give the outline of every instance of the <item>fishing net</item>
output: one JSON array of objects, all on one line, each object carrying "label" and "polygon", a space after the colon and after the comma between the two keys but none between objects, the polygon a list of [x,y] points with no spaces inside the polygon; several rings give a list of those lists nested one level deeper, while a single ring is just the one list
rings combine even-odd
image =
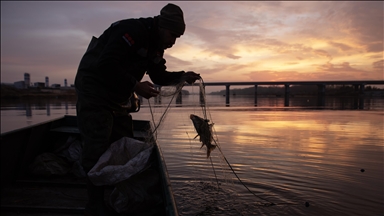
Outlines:
[{"label": "fishing net", "polygon": [[[189,143],[189,149],[188,156],[184,156],[186,167],[193,167],[192,175],[195,182],[199,182],[202,184],[191,186],[196,188],[202,186],[204,191],[214,191],[220,193],[218,196],[226,194],[219,190],[222,183],[233,183],[237,179],[252,193],[260,199],[267,203],[262,203],[259,205],[271,205],[272,203],[250,191],[237,175],[225,156],[221,149],[216,131],[215,131],[213,119],[206,102],[205,84],[201,78],[196,84],[191,86],[191,93],[184,90],[185,81],[169,86],[154,86],[160,92],[158,96],[144,101],[141,112],[147,113],[152,125],[151,131],[148,131],[144,141],[136,146],[144,146],[155,141],[161,145],[161,142],[167,142],[167,151],[174,151],[178,154],[185,154],[186,146],[179,146],[183,144]],[[124,182],[118,183],[117,188],[121,191],[118,193],[114,193],[114,208],[120,212],[130,209],[138,205],[131,205],[122,198],[134,194],[140,194],[145,191],[145,188],[138,190],[140,184],[135,184],[129,175],[125,172]],[[119,167],[125,170],[130,170],[126,168],[138,168],[138,171],[143,170],[148,160],[148,154],[142,155],[145,151],[151,151],[149,147],[136,152],[140,160],[136,163],[137,155],[128,160],[119,163]],[[120,172],[111,171],[111,174],[105,174],[103,179],[108,178],[111,182],[107,184],[114,184],[121,181],[121,176],[111,179],[112,173],[124,173]],[[94,171],[95,176],[100,176],[100,170],[109,171],[110,166],[95,167],[91,172]],[[194,104],[182,104],[182,96],[194,97]],[[178,133],[163,133],[169,137],[166,137],[160,132],[178,130]],[[115,157],[107,154],[106,160],[108,161],[117,159]],[[121,150],[114,151],[126,155],[125,149]],[[137,163],[141,163],[144,167],[137,167]],[[104,161],[101,165],[110,164]],[[169,114],[172,109],[172,114],[169,119]],[[135,195],[135,199],[141,196]],[[146,108],[149,112],[144,112]],[[134,162],[134,166],[130,165]]]},{"label": "fishing net", "polygon": [[[190,95],[194,95],[195,99],[193,104],[183,104],[180,100],[179,96],[183,94],[182,90],[184,86],[183,82],[173,86],[165,86],[161,87],[159,96],[154,99],[154,104],[148,99],[148,104],[154,129],[154,136],[157,141],[159,138],[164,142],[168,142],[168,147],[167,151],[181,151],[176,154],[183,154],[184,149],[178,145],[187,139],[189,144],[189,165],[194,167],[192,175],[195,182],[200,182],[200,185],[196,185],[191,187],[202,187],[207,191],[216,188],[216,192],[220,192],[220,185],[224,183],[228,183],[233,185],[235,181],[238,182],[260,201],[257,205],[264,206],[276,205],[262,196],[254,193],[243,182],[237,174],[225,156],[221,148],[217,134],[214,125],[214,120],[207,105],[204,79],[200,79],[192,88]],[[164,137],[158,132],[167,130],[181,130],[185,131],[186,136],[174,137]],[[168,119],[168,114],[172,109],[172,117]],[[184,107],[181,109],[176,109],[180,106]]]}]

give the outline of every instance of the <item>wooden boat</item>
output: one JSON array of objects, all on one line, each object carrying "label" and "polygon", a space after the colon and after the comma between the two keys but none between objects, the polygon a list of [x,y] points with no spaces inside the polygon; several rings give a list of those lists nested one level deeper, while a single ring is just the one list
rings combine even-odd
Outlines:
[{"label": "wooden boat", "polygon": [[[28,215],[32,213],[43,215],[82,215],[84,211],[84,207],[87,200],[85,178],[80,178],[70,174],[63,176],[47,176],[43,177],[29,174],[28,168],[37,156],[45,152],[50,152],[70,136],[76,136],[80,137],[75,116],[66,116],[53,120],[13,131],[1,134],[1,215]],[[152,165],[160,174],[159,186],[162,199],[161,204],[155,215],[178,215],[176,204],[173,195],[166,167],[161,150],[155,141],[155,150],[152,154],[156,161]],[[133,120],[135,138],[141,140],[145,139],[146,131],[151,130],[150,121]],[[106,199],[114,187],[108,186],[106,192]]]}]

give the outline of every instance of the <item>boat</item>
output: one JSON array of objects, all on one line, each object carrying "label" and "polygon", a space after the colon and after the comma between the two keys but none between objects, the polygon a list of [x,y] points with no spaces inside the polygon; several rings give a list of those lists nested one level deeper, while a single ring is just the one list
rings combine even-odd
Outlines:
[{"label": "boat", "polygon": [[[86,183],[85,177],[76,176],[71,173],[64,175],[49,175],[41,176],[31,175],[29,169],[38,156],[44,153],[52,151],[64,143],[70,136],[81,137],[77,125],[77,116],[67,115],[59,118],[1,134],[1,215],[28,215],[32,214],[43,215],[83,215],[85,205],[87,200]],[[159,174],[159,179],[158,183],[161,202],[155,214],[156,215],[178,215],[177,207],[173,194],[165,162],[160,148],[154,140],[155,145],[153,149],[151,157],[156,161],[151,164],[151,168],[156,169]],[[134,132],[134,139],[143,140],[147,139],[148,130],[152,130],[150,122],[142,120],[133,120]],[[106,193],[106,200],[114,188],[113,186],[107,186]]]}]

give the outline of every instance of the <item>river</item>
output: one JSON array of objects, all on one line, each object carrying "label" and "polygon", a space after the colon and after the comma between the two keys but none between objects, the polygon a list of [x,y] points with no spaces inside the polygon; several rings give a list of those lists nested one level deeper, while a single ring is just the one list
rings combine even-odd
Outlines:
[{"label": "river", "polygon": [[[257,107],[253,106],[252,98],[238,96],[231,98],[231,106],[225,106],[225,97],[217,96],[207,96],[208,114],[211,123],[214,123],[214,133],[219,147],[212,152],[212,162],[206,158],[206,153],[198,139],[192,139],[196,136],[189,114],[202,115],[202,108],[196,105],[196,96],[183,97],[182,104],[172,105],[158,130],[157,139],[163,152],[180,214],[185,216],[200,215],[371,215],[384,215],[384,163],[383,159],[384,151],[384,98],[365,99],[362,106],[352,98],[328,99],[323,107],[317,107],[314,98],[304,98],[292,99],[289,107],[284,106],[284,98],[259,98]],[[1,133],[62,116],[66,114],[75,115],[75,101],[65,101],[56,99],[44,100],[24,100],[2,101],[1,110]],[[152,120],[152,113],[155,120],[160,118],[168,101],[163,100],[161,105],[151,100],[150,106],[147,101],[138,113],[131,114],[136,119]],[[230,166],[240,179],[235,176]]]}]

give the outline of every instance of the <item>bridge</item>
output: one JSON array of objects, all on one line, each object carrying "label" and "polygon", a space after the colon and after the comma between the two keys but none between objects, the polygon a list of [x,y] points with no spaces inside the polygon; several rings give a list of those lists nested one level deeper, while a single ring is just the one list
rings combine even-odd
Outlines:
[{"label": "bridge", "polygon": [[[283,85],[285,88],[285,103],[284,101],[285,106],[289,106],[290,86],[295,85],[316,85],[318,88],[318,97],[319,105],[323,106],[325,103],[324,99],[326,87],[328,85],[352,85],[355,89],[360,95],[364,95],[364,90],[366,85],[384,85],[384,80],[362,80],[358,81],[275,81],[253,82],[208,82],[204,83],[204,86],[226,86],[226,106],[230,106],[230,86],[254,86],[254,103],[257,107],[257,87],[263,85]],[[188,86],[193,86],[199,85],[198,82]],[[179,95],[176,102],[181,100],[181,95]],[[200,91],[200,95],[202,98],[202,94]],[[204,100],[200,99],[201,103]]]},{"label": "bridge", "polygon": [[[290,86],[297,85],[316,85],[318,88],[318,106],[325,106],[325,91],[327,85],[350,85],[354,86],[355,90],[360,96],[364,96],[364,90],[366,85],[384,85],[384,80],[353,80],[349,81],[272,81],[250,82],[205,82],[204,86],[226,86],[226,106],[230,106],[230,86],[254,86],[254,105],[257,106],[257,100],[258,94],[257,90],[258,86],[267,85],[272,85],[276,86],[281,85],[285,87],[284,96],[284,106],[289,106],[290,90]],[[176,99],[176,103],[181,104],[182,102],[182,96],[180,92]],[[200,103],[204,103],[203,95],[200,91]],[[187,84],[185,86],[199,86],[199,83],[195,83],[191,85]],[[360,97],[360,103],[363,107],[363,97]],[[155,89],[161,89],[161,86],[155,85]]]}]

